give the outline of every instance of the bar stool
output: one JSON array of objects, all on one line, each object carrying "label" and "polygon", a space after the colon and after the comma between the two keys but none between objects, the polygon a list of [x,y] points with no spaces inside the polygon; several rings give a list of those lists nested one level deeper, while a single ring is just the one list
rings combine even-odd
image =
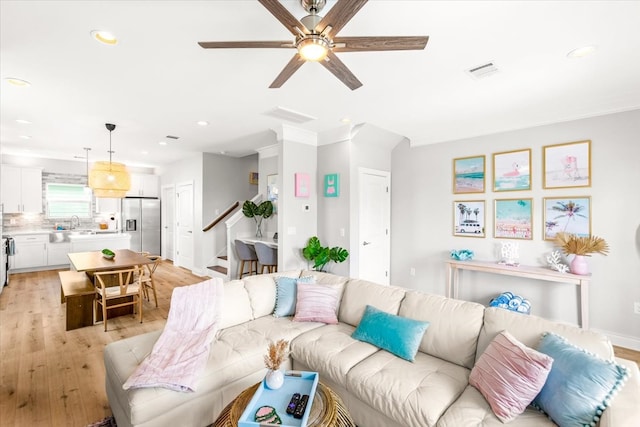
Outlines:
[{"label": "bar stool", "polygon": [[[250,275],[253,273],[257,274],[258,263],[258,259],[255,251],[253,247],[240,240],[236,239],[235,241],[235,245],[238,258],[241,262],[239,268],[238,278],[241,279],[245,273]],[[245,266],[245,262],[249,261],[249,272],[247,273],[244,272]]]},{"label": "bar stool", "polygon": [[277,255],[278,249],[260,242],[255,242],[255,251],[257,255],[258,261],[261,266],[261,274],[263,274],[266,266],[268,273],[272,273],[277,271]]}]

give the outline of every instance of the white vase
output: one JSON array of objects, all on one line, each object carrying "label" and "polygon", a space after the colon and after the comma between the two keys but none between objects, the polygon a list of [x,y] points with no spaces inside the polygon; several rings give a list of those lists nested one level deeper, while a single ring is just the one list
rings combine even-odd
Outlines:
[{"label": "white vase", "polygon": [[579,255],[575,255],[570,265],[570,269],[571,273],[581,275],[589,275],[589,265],[585,256]]},{"label": "white vase", "polygon": [[284,374],[282,370],[268,370],[265,379],[266,386],[270,389],[275,390],[281,388],[284,382]]}]

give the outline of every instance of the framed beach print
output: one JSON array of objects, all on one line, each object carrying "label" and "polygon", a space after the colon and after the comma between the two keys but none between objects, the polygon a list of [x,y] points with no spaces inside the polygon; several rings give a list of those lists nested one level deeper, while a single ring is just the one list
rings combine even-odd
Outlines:
[{"label": "framed beach print", "polygon": [[324,197],[338,197],[340,188],[339,187],[339,174],[328,174],[324,175]]},{"label": "framed beach print", "polygon": [[457,194],[470,193],[485,193],[485,155],[461,158],[457,158],[453,160],[453,193]]},{"label": "framed beach print", "polygon": [[543,188],[547,189],[560,188],[587,187],[591,186],[591,161],[590,150],[591,140],[580,141],[562,144],[545,146],[543,148]]},{"label": "framed beach print", "polygon": [[479,201],[453,201],[453,207],[454,227],[453,234],[454,236],[477,237],[485,237],[485,203],[484,199]]},{"label": "framed beach print", "polygon": [[521,150],[497,153],[493,154],[493,169],[494,191],[510,191],[531,190],[531,149],[523,149]]},{"label": "framed beach print", "polygon": [[494,230],[494,238],[504,238],[530,240],[532,239],[532,203],[532,198],[526,199],[496,199],[494,213],[495,213]]},{"label": "framed beach print", "polygon": [[295,173],[295,189],[294,193],[295,197],[307,198],[310,194],[310,178],[309,174],[305,173]]},{"label": "framed beach print", "polygon": [[580,237],[587,237],[591,235],[591,198],[586,196],[580,196],[576,197],[560,197],[544,198],[543,202],[544,216],[544,240],[553,240],[558,232],[565,232],[574,234]]}]

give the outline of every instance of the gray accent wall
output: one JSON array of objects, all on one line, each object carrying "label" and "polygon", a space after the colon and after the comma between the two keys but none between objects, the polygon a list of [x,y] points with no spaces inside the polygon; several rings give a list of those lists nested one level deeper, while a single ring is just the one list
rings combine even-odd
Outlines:
[{"label": "gray accent wall", "polygon": [[[588,259],[592,275],[589,309],[591,328],[606,333],[617,344],[640,349],[640,315],[633,313],[633,303],[640,300],[640,148],[640,109],[615,114],[553,124],[439,144],[413,147],[404,141],[392,153],[392,284],[439,294],[445,294],[445,262],[451,249],[472,249],[477,260],[497,261],[501,239],[493,238],[494,200],[498,198],[533,198],[533,240],[519,240],[521,264],[546,266],[545,256],[554,249],[551,242],[543,240],[543,197],[591,196],[592,233],[606,239],[611,249],[609,256],[595,255]],[[502,291],[512,291],[531,300],[532,314],[573,324],[578,324],[578,299],[576,286],[506,277],[466,271],[461,273],[459,298],[486,304]],[[591,139],[591,188],[542,189],[542,146],[571,142]],[[532,148],[532,191],[492,192],[492,153]],[[485,194],[452,194],[452,160],[457,157],[486,155],[487,182]],[[486,200],[487,238],[453,237],[453,202],[458,200]],[[410,275],[410,268],[415,268],[415,276]]]}]

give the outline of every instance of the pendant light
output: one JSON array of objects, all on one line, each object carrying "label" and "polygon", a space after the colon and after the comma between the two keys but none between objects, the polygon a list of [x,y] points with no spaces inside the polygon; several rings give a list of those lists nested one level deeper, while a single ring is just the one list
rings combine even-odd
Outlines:
[{"label": "pendant light", "polygon": [[130,188],[130,176],[124,164],[112,162],[111,135],[112,131],[116,128],[116,124],[104,124],[109,131],[109,162],[104,161],[96,162],[89,176],[89,186],[93,189],[95,197],[112,198],[125,198],[127,192]]},{"label": "pendant light", "polygon": [[86,180],[86,185],[84,188],[85,193],[86,193],[90,194],[92,191],[89,185],[89,151],[92,149],[88,147],[83,147],[86,153],[86,176],[87,182]]}]

